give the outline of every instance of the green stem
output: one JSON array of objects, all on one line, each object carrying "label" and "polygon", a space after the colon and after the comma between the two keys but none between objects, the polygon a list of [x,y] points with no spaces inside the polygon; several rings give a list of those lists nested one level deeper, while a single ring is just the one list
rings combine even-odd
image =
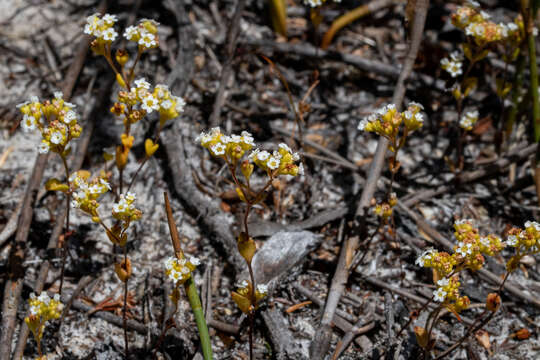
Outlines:
[{"label": "green stem", "polygon": [[209,360],[213,358],[211,345],[210,338],[201,303],[193,277],[190,277],[184,284],[185,289],[192,311],[194,315],[199,334],[203,356],[204,360]]},{"label": "green stem", "polygon": [[523,85],[524,76],[524,72],[526,64],[526,58],[521,52],[517,60],[516,70],[512,92],[512,105],[508,114],[505,128],[506,136],[507,140],[510,136],[517,117],[519,107],[518,105],[519,99]]},{"label": "green stem", "polygon": [[532,1],[522,1],[522,10],[524,13],[524,17],[526,26],[529,57],[530,73],[531,77],[530,82],[530,86],[533,104],[533,122],[536,143],[540,141],[540,106],[538,92],[538,70],[536,62],[536,50],[535,37],[532,31],[534,27],[534,18],[535,20],[539,1],[534,0]]}]

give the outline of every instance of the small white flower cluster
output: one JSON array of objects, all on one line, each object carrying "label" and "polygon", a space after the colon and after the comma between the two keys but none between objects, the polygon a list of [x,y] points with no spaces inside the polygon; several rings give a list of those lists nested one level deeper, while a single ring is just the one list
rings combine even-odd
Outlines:
[{"label": "small white flower cluster", "polygon": [[442,302],[446,299],[447,293],[447,292],[444,288],[449,285],[449,280],[446,278],[437,281],[437,285],[439,286],[433,293],[435,301]]},{"label": "small white flower cluster", "polygon": [[479,113],[477,110],[473,110],[475,111],[470,111],[464,114],[460,120],[459,125],[462,128],[466,130],[472,130],[476,122],[478,121]]},{"label": "small white flower cluster", "polygon": [[[260,296],[266,296],[268,293],[268,285],[266,284],[258,284],[256,287],[256,291],[259,295]],[[238,290],[245,290],[248,288],[249,284],[246,280],[243,280],[242,282],[237,285]]]},{"label": "small white flower cluster", "polygon": [[107,42],[111,42],[115,40],[118,34],[113,27],[117,20],[117,15],[105,14],[101,19],[98,14],[94,14],[86,18],[87,23],[84,28],[84,34],[92,35],[99,39],[103,40]]},{"label": "small white flower cluster", "polygon": [[30,295],[30,299],[33,300],[30,304],[30,313],[33,315],[40,315],[43,306],[48,307],[50,304],[51,300],[58,302],[60,301],[60,297],[59,294],[55,294],[52,299],[48,296],[47,292],[43,291],[37,298],[35,293],[31,293]]},{"label": "small white flower cluster", "polygon": [[[473,244],[469,243],[459,242],[457,246],[458,246],[456,250],[454,251],[464,257],[468,257],[466,256],[472,254],[472,250]],[[489,244],[489,239],[488,241],[488,246]]]},{"label": "small white flower cluster", "polygon": [[445,70],[454,78],[462,74],[463,73],[462,69],[463,63],[463,56],[459,51],[455,51],[450,54],[450,58],[443,58],[440,63],[443,69]]},{"label": "small white flower cluster", "polygon": [[170,257],[165,260],[165,270],[166,274],[174,283],[186,281],[190,276],[192,271],[194,270],[196,266],[200,265],[200,261],[198,258],[190,256],[189,259],[178,259],[175,257]]},{"label": "small white flower cluster", "polygon": [[437,252],[434,248],[430,248],[426,250],[416,259],[415,264],[419,266],[424,267],[425,262],[426,260],[430,260],[432,259],[432,255]]},{"label": "small white flower cluster", "polygon": [[129,26],[125,31],[123,35],[127,40],[137,42],[139,46],[143,49],[148,49],[152,48],[157,47],[158,43],[157,33],[156,29],[159,23],[154,20],[150,19],[142,19],[138,26]]},{"label": "small white flower cluster", "polygon": [[69,177],[69,181],[71,185],[76,191],[73,192],[71,205],[75,208],[81,208],[90,201],[95,200],[101,195],[111,190],[111,187],[107,180],[101,177],[95,180],[90,184],[83,178],[77,175],[79,173],[74,173]]},{"label": "small white flower cluster", "polygon": [[135,207],[133,203],[136,198],[136,194],[128,191],[125,195],[121,193],[119,202],[114,204],[112,210],[113,214],[123,214],[135,209]]}]

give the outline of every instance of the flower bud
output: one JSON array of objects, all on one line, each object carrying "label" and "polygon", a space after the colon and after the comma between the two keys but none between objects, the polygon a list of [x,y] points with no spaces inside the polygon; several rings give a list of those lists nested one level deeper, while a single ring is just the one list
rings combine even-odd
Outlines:
[{"label": "flower bud", "polygon": [[429,342],[429,334],[424,327],[414,326],[414,330],[418,345],[424,349],[428,348],[427,347]]},{"label": "flower bud", "polygon": [[132,269],[131,262],[129,258],[125,258],[127,259],[122,260],[122,262],[115,264],[115,271],[118,277],[122,282],[126,282],[130,277],[132,273]]},{"label": "flower bud", "polygon": [[496,293],[489,293],[487,297],[486,304],[486,308],[492,312],[496,312],[500,306],[501,302],[501,300],[500,296]]},{"label": "flower bud", "polygon": [[120,50],[117,50],[115,55],[116,59],[117,62],[122,66],[124,66],[127,62],[129,59],[129,55],[127,51],[123,49],[118,49]]},{"label": "flower bud", "polygon": [[246,179],[249,179],[254,169],[254,165],[249,162],[248,160],[244,160],[241,164],[241,166],[240,168],[243,175]]},{"label": "flower bud", "polygon": [[256,251],[256,245],[255,241],[251,238],[248,238],[247,234],[243,232],[241,232],[238,238],[238,242],[237,243],[238,249],[243,258],[249,263],[251,263],[253,257]]},{"label": "flower bud", "polygon": [[122,146],[117,146],[116,151],[116,164],[118,169],[120,170],[122,169],[126,166],[128,157],[129,149],[130,148],[125,148]]},{"label": "flower bud", "polygon": [[126,84],[121,74],[119,73],[117,73],[116,76],[116,80],[121,87],[126,88],[127,88]]},{"label": "flower bud", "polygon": [[151,157],[157,150],[159,146],[159,144],[154,144],[154,142],[150,139],[146,139],[145,142],[145,150],[148,157]]}]

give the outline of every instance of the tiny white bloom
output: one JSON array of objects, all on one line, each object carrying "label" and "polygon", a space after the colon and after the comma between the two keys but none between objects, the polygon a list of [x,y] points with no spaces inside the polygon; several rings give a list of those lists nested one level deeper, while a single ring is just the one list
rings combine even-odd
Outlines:
[{"label": "tiny white bloom", "polygon": [[445,300],[447,293],[443,288],[438,288],[433,292],[434,298],[435,301],[442,302]]},{"label": "tiny white bloom", "polygon": [[64,123],[68,124],[72,122],[72,121],[76,119],[77,115],[74,111],[70,110],[65,114],[63,119]]},{"label": "tiny white bloom", "polygon": [[517,237],[514,235],[509,235],[506,242],[508,244],[506,245],[515,246],[517,243]]},{"label": "tiny white bloom", "polygon": [[225,145],[222,143],[220,142],[210,147],[210,149],[213,154],[217,156],[224,155],[225,153]]},{"label": "tiny white bloom", "polygon": [[103,30],[102,36],[104,40],[109,41],[114,41],[116,38],[118,34],[114,29],[115,28],[109,28],[104,31]]},{"label": "tiny white bloom", "polygon": [[57,145],[61,143],[63,139],[63,137],[61,133],[57,131],[53,133],[50,138],[50,142]]},{"label": "tiny white bloom", "polygon": [[55,91],[54,94],[55,99],[62,99],[63,97],[63,93],[60,91]]},{"label": "tiny white bloom", "polygon": [[268,159],[267,164],[268,168],[274,170],[278,168],[280,164],[280,160],[272,156]]},{"label": "tiny white bloom", "polygon": [[176,102],[175,108],[176,112],[181,113],[183,112],[186,104],[184,99],[180,97],[173,97],[173,98]]},{"label": "tiny white bloom", "polygon": [[127,40],[132,40],[139,34],[138,29],[136,26],[129,26],[129,27],[125,29],[125,31],[123,35]]},{"label": "tiny white bloom", "polygon": [[168,100],[162,101],[160,105],[162,109],[167,110],[171,108],[172,104],[172,102],[171,101],[167,99]]},{"label": "tiny white bloom", "polygon": [[257,154],[257,159],[261,161],[265,161],[266,160],[270,157],[270,153],[266,151],[262,151]]},{"label": "tiny white bloom", "polygon": [[277,146],[279,146],[279,148],[283,149],[287,152],[292,154],[292,151],[288,145],[284,143],[281,143]]},{"label": "tiny white bloom", "polygon": [[200,265],[200,260],[196,257],[191,256],[189,260],[189,261],[192,265],[196,266]]},{"label": "tiny white bloom", "polygon": [[265,284],[258,284],[256,288],[259,293],[264,295],[268,293],[268,286]]},{"label": "tiny white bloom", "polygon": [[36,126],[36,124],[35,117],[31,116],[29,116],[25,114],[23,117],[22,124],[23,125],[21,125],[24,132],[29,132],[35,130]]},{"label": "tiny white bloom", "polygon": [[441,279],[437,281],[437,285],[440,287],[444,287],[448,285],[449,283],[449,279],[445,278]]},{"label": "tiny white bloom", "polygon": [[149,48],[158,44],[156,43],[155,39],[155,37],[153,34],[146,32],[142,34],[141,33],[141,38],[139,39],[138,44],[144,47]]},{"label": "tiny white bloom", "polygon": [[146,78],[141,78],[134,81],[134,82],[137,88],[151,89],[150,88],[150,83],[149,83],[144,79]]},{"label": "tiny white bloom", "polygon": [[105,23],[105,24],[110,25],[114,24],[117,20],[117,15],[105,14],[102,19]]},{"label": "tiny white bloom", "polygon": [[142,107],[147,113],[151,113],[152,111],[160,109],[159,108],[159,104],[157,100],[154,96],[150,95],[147,96],[142,99]]}]

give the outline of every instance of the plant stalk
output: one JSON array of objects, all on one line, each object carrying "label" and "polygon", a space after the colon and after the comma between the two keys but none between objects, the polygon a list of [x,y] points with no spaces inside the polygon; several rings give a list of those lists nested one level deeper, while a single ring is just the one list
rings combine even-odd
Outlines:
[{"label": "plant stalk", "polygon": [[[196,321],[204,360],[210,360],[213,358],[210,338],[207,325],[198,293],[193,277],[191,277],[183,284]],[[184,255],[180,245],[180,238],[176,227],[167,193],[164,192],[165,205],[168,223],[172,242],[176,257],[180,258]]]}]

